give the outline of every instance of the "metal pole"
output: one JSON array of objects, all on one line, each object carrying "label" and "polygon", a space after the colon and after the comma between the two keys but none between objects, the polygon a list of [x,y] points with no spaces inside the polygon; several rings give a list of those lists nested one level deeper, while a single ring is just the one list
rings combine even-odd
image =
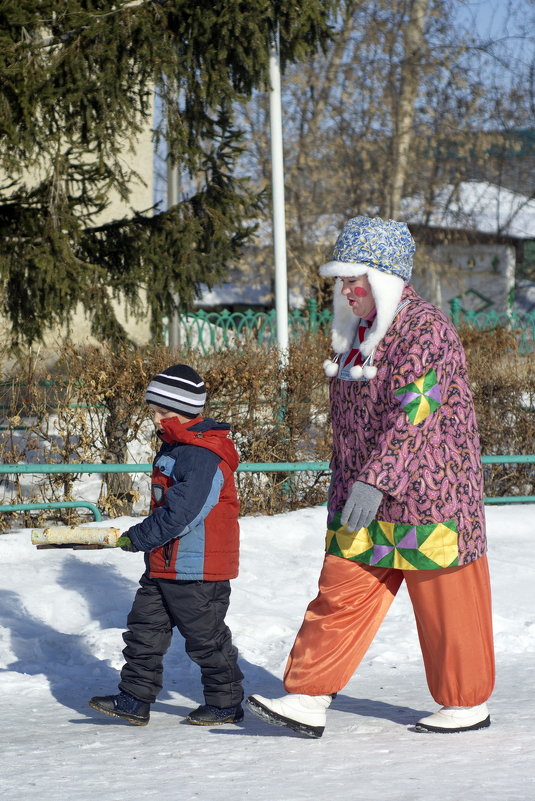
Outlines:
[{"label": "metal pole", "polygon": [[285,355],[288,348],[288,299],[286,245],[283,154],[282,121],[280,67],[278,29],[271,39],[270,50],[270,118],[272,173],[272,207],[275,277],[275,297],[277,340],[281,355]]},{"label": "metal pole", "polygon": [[[172,165],[168,157],[167,166],[167,210],[178,203],[178,183],[179,177],[176,165]],[[170,316],[168,324],[168,347],[172,349],[177,349],[180,345],[180,324],[179,313],[175,310]],[[178,295],[174,295],[175,302],[178,303]]]}]

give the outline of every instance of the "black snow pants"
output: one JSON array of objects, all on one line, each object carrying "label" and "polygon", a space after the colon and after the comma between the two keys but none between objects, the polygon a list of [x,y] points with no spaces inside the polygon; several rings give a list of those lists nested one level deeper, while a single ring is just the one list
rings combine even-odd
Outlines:
[{"label": "black snow pants", "polygon": [[126,662],[122,669],[119,688],[139,699],[152,703],[162,688],[163,658],[171,643],[172,631],[175,626],[185,639],[185,650],[189,657],[200,666],[205,702],[219,708],[234,706],[243,700],[242,673],[237,662],[237,649],[233,644],[230,630],[225,623],[225,616],[229,605],[230,581],[180,581],[150,578],[144,573],[127,620],[128,629],[123,635],[126,646],[123,652]]}]

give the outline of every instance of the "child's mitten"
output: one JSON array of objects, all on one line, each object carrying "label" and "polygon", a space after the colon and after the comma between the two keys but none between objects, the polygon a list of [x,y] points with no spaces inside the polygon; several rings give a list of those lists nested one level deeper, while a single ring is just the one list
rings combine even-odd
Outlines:
[{"label": "child's mitten", "polygon": [[138,552],[139,549],[133,544],[129,536],[123,535],[117,539],[116,546],[121,548],[123,551],[132,552]]}]

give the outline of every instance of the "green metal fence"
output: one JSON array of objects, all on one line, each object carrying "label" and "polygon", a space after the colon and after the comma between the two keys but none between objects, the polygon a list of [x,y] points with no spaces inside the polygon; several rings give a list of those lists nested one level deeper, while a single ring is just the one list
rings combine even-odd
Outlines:
[{"label": "green metal fence", "polygon": [[478,312],[463,309],[461,298],[455,298],[450,301],[450,316],[456,327],[465,324],[483,330],[504,327],[517,332],[520,353],[529,353],[535,350],[535,311],[529,312],[519,312],[512,310],[504,312],[498,312],[492,309]]},{"label": "green metal fence", "polygon": [[[0,475],[35,474],[137,473],[151,473],[152,467],[151,463],[129,464],[0,464]],[[329,471],[329,462],[261,463],[243,462],[239,465],[238,472],[308,472]],[[55,510],[80,507],[89,509],[97,522],[103,519],[101,513],[96,505],[91,502],[83,500],[79,501],[47,502],[39,503],[0,504],[0,512],[15,512],[37,510]],[[483,464],[535,464],[535,453],[526,455],[491,455],[482,457]],[[507,496],[485,497],[485,504],[535,503],[535,496],[522,496]]]},{"label": "green metal fence", "polygon": [[[244,339],[250,339],[262,345],[276,345],[276,310],[262,311],[248,310],[244,312],[232,312],[225,310],[218,312],[199,311],[195,313],[180,315],[179,326],[182,346],[200,349],[204,353],[231,347]],[[456,327],[464,323],[483,329],[505,326],[518,332],[519,344],[522,352],[530,352],[535,349],[535,312],[528,313],[514,312],[501,313],[491,310],[476,312],[464,310],[460,298],[455,298],[450,303],[450,315]],[[329,331],[333,313],[329,310],[318,310],[316,300],[308,300],[305,310],[292,310],[289,316],[289,330],[291,339],[304,332]]]},{"label": "green metal fence", "polygon": [[[181,315],[179,319],[180,341],[181,347],[198,348],[205,353],[215,350],[231,347],[240,341],[249,339],[263,345],[275,345],[277,341],[276,328],[276,313],[274,309],[266,311],[254,311],[250,309],[243,312],[231,312],[226,309],[220,312],[210,312],[202,310],[195,313]],[[310,300],[305,310],[292,310],[289,315],[289,326],[290,336],[294,338],[304,331],[316,332],[329,329],[332,316],[330,310],[318,311],[316,300]]]}]

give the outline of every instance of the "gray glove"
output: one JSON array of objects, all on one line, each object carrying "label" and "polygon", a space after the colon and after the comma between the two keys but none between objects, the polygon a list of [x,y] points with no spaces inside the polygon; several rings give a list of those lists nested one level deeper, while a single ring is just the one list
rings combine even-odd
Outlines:
[{"label": "gray glove", "polygon": [[363,527],[367,527],[375,517],[383,496],[382,492],[373,486],[364,482],[356,481],[353,485],[350,491],[349,496],[344,506],[341,516],[341,523],[346,526],[349,531],[357,531]]}]

